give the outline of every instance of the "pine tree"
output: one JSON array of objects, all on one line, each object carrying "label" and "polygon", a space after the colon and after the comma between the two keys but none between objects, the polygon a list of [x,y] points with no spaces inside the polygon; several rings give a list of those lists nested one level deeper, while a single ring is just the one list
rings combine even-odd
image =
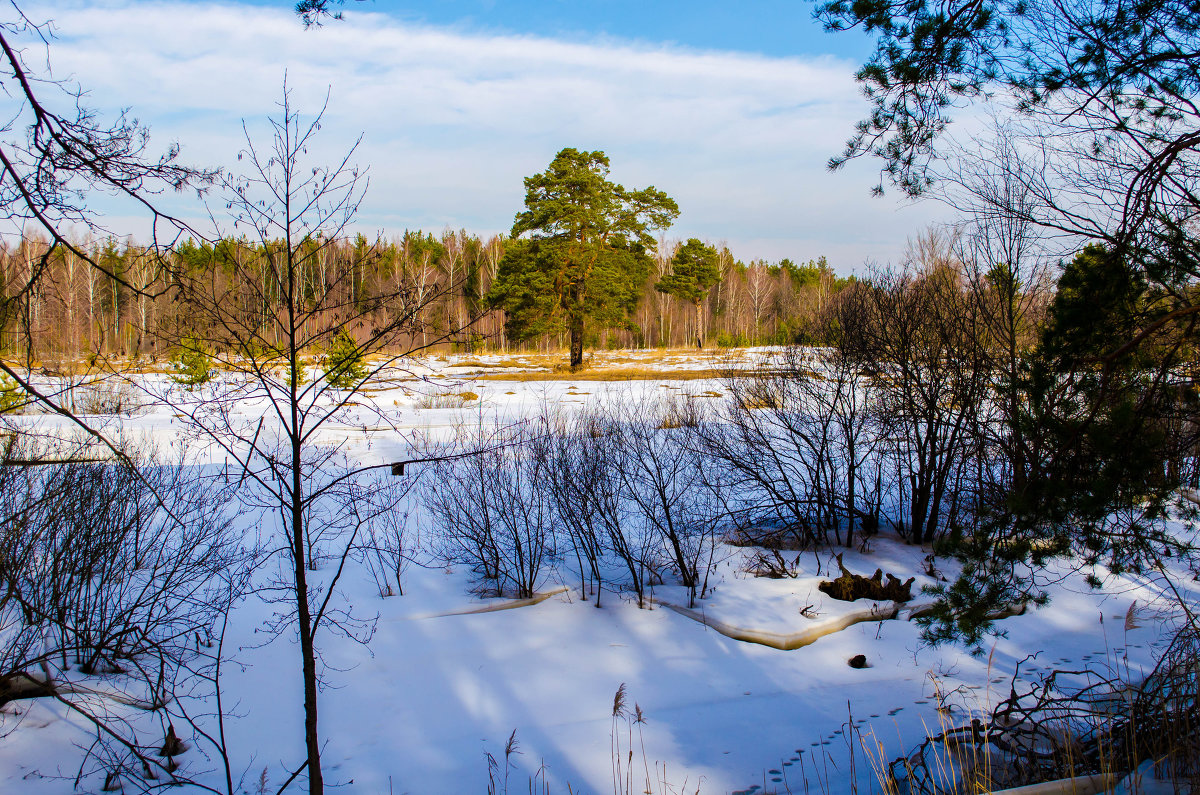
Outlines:
[{"label": "pine tree", "polygon": [[703,348],[703,302],[708,295],[710,289],[720,281],[718,258],[715,248],[704,245],[699,239],[691,238],[679,248],[672,259],[672,272],[655,285],[656,289],[693,304],[695,310],[696,332],[696,343],[698,348]]},{"label": "pine tree", "polygon": [[324,372],[326,381],[334,388],[343,389],[357,386],[364,378],[367,372],[361,350],[351,334],[343,328],[331,341],[325,355]]},{"label": "pine tree", "polygon": [[190,335],[183,338],[173,360],[173,372],[171,376],[172,381],[190,390],[208,383],[212,378],[214,373],[212,357],[204,343],[199,338]]},{"label": "pine tree", "polygon": [[[609,158],[601,151],[585,152],[567,148],[558,153],[545,172],[526,178],[525,210],[517,214],[511,232],[514,242],[500,263],[498,276],[487,297],[491,306],[507,309],[509,334],[518,339],[563,329],[570,335],[570,365],[574,370],[582,365],[585,323],[589,322],[608,327],[625,324],[652,265],[647,252],[656,244],[649,230],[667,228],[678,215],[677,202],[653,187],[632,191],[608,180]],[[525,233],[532,233],[528,240],[514,240]]]}]

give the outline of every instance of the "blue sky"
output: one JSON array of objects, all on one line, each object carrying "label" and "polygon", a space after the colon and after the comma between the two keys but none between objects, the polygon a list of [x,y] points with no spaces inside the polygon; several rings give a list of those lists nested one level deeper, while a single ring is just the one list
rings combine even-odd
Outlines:
[{"label": "blue sky", "polygon": [[[107,116],[127,108],[152,129],[152,149],[177,140],[188,163],[236,169],[245,134],[260,139],[279,99],[285,72],[297,106],[314,113],[329,95],[321,139],[310,156],[332,161],[362,136],[355,160],[369,170],[371,185],[357,221],[362,232],[398,234],[407,229],[463,228],[483,235],[507,230],[522,204],[522,178],[543,169],[562,147],[605,150],[612,161],[612,178],[630,187],[657,186],[677,200],[683,212],[667,237],[727,243],[742,260],[827,257],[840,272],[861,271],[865,262],[898,262],[908,237],[947,214],[940,206],[869,196],[878,178],[878,164],[860,161],[835,174],[824,167],[868,109],[852,76],[870,49],[861,33],[827,35],[811,17],[810,3],[514,2],[450,0],[420,4],[348,2],[344,21],[305,31],[287,3],[219,0],[60,0],[24,8],[32,16],[53,19],[57,34],[49,55],[57,76],[72,78],[88,90],[88,104]],[[137,216],[102,202],[111,232],[145,234]],[[208,211],[182,197],[168,198],[172,211],[199,220]]]},{"label": "blue sky", "polygon": [[[400,20],[426,25],[454,26],[475,32],[534,34],[543,37],[592,41],[598,37],[658,43],[672,43],[694,48],[733,51],[779,56],[830,54],[861,61],[870,55],[872,39],[858,31],[828,34],[813,17],[817,3],[800,0],[764,2],[760,0],[691,0],[517,0],[437,0],[421,3],[386,0],[350,0],[340,8],[350,15],[363,10],[384,12]],[[259,5],[275,5],[268,0],[260,0]]]}]

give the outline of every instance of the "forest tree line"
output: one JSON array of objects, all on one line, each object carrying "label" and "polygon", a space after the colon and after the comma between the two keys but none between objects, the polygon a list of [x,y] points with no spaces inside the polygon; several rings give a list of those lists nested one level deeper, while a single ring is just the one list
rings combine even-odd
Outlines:
[{"label": "forest tree line", "polygon": [[[206,337],[177,288],[180,274],[226,283],[244,277],[246,264],[263,261],[263,244],[243,240],[185,241],[163,254],[134,241],[82,239],[75,247],[101,265],[95,268],[67,247],[55,247],[35,288],[0,328],[0,355],[46,363],[96,356],[160,359],[171,355],[171,341],[191,335]],[[834,295],[855,279],[838,276],[823,256],[799,264],[787,258],[773,264],[762,260],[742,261],[725,245],[715,246],[719,276],[696,312],[691,304],[655,287],[671,273],[673,256],[683,242],[660,237],[649,272],[630,286],[638,300],[610,325],[588,324],[587,348],[623,348],[695,346],[696,337],[718,347],[820,342],[818,317]],[[443,347],[459,351],[562,350],[567,340],[561,329],[527,337],[514,334],[503,310],[489,303],[489,294],[511,239],[504,234],[485,237],[447,228],[438,235],[418,230],[372,241],[361,235],[323,245],[302,279],[311,287],[350,274],[341,284],[351,302],[383,285],[404,283],[421,294],[413,296],[423,309],[412,333],[428,340],[449,337]],[[0,284],[5,289],[26,283],[28,271],[47,253],[48,241],[32,235],[0,243]],[[276,311],[267,296],[261,311]]]}]

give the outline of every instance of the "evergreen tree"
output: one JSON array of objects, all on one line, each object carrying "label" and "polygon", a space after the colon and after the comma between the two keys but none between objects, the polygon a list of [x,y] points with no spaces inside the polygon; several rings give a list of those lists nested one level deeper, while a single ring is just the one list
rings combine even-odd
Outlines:
[{"label": "evergreen tree", "polygon": [[5,373],[0,372],[0,414],[16,413],[29,402],[29,397],[17,382]]},{"label": "evergreen tree", "polygon": [[[674,200],[653,187],[632,191],[608,180],[609,159],[602,151],[588,152],[567,148],[559,152],[545,172],[525,178],[525,210],[517,214],[511,233],[514,241],[500,263],[498,276],[488,295],[489,304],[509,311],[507,323],[511,337],[520,339],[554,330],[565,330],[570,336],[570,364],[573,369],[582,366],[585,323],[591,322],[604,327],[625,324],[652,265],[647,251],[655,245],[649,230],[667,228],[680,212]],[[522,241],[516,239],[527,232],[532,234]]]},{"label": "evergreen tree", "polygon": [[343,329],[331,340],[326,354],[324,371],[326,380],[330,386],[339,389],[356,387],[367,376],[367,369],[364,363],[362,351],[347,330]]},{"label": "evergreen tree", "polygon": [[188,335],[181,340],[172,362],[174,371],[170,377],[176,383],[190,390],[207,383],[212,379],[214,371],[213,359],[204,341],[193,335]]},{"label": "evergreen tree", "polygon": [[715,248],[704,245],[699,239],[691,238],[679,248],[672,259],[672,272],[655,285],[656,289],[693,304],[695,310],[696,332],[696,343],[698,348],[703,348],[703,302],[708,295],[710,289],[720,281],[718,258]]}]

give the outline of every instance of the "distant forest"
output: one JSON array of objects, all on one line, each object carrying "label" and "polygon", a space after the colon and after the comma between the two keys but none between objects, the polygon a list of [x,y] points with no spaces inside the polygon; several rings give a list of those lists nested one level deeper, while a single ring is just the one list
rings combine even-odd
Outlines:
[{"label": "distant forest", "polygon": [[[263,244],[226,238],[213,243],[187,240],[165,253],[131,242],[85,240],[76,244],[77,250],[94,258],[100,270],[59,246],[46,258],[48,243],[33,236],[18,241],[0,243],[0,284],[7,296],[9,286],[27,283],[32,268],[44,269],[21,315],[10,315],[0,333],[0,354],[45,362],[91,356],[163,358],[170,355],[169,341],[206,331],[191,327],[192,312],[173,287],[174,274],[185,272],[194,278],[209,270],[213,279],[229,283],[245,271],[233,264],[269,262]],[[838,277],[823,256],[801,264],[785,259],[777,263],[740,261],[725,245],[718,245],[720,281],[711,288],[698,313],[692,304],[657,290],[655,285],[671,272],[671,258],[682,242],[663,238],[652,255],[653,265],[634,308],[612,326],[587,328],[587,348],[609,349],[694,346],[699,335],[708,346],[737,347],[753,345],[820,342],[817,319],[828,301],[855,279]],[[405,283],[421,294],[413,297],[424,307],[413,332],[419,345],[445,338],[442,348],[458,351],[561,350],[566,346],[566,333],[551,333],[518,341],[507,331],[505,311],[489,307],[487,297],[510,239],[502,234],[487,238],[448,229],[439,235],[407,230],[402,236],[372,241],[362,236],[319,246],[320,253],[309,261],[304,279],[314,288],[336,278],[354,302],[356,292],[373,296],[382,285]],[[263,305],[264,316],[277,308]]]}]

